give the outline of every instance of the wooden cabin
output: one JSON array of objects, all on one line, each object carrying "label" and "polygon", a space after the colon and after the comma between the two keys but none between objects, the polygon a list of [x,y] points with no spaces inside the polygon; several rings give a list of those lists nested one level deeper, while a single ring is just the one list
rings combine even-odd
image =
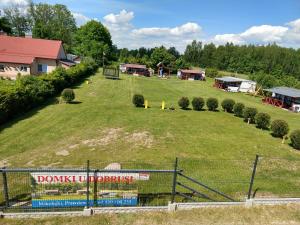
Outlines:
[{"label": "wooden cabin", "polygon": [[226,77],[215,78],[214,88],[215,87],[231,92],[237,92],[254,93],[256,89],[256,82],[249,80],[233,77],[228,76]]},{"label": "wooden cabin", "polygon": [[179,78],[183,80],[205,80],[205,72],[200,70],[192,70],[182,69],[184,70],[179,70],[178,73],[178,78]]},{"label": "wooden cabin", "polygon": [[159,77],[169,77],[171,73],[171,71],[170,67],[166,66],[163,62],[159,62],[156,66],[157,66],[157,73]]},{"label": "wooden cabin", "polygon": [[276,87],[269,89],[265,89],[263,90],[270,94],[270,96],[263,99],[263,103],[270,104],[277,107],[289,109],[295,112],[300,112],[300,90],[298,89],[286,87]]},{"label": "wooden cabin", "polygon": [[149,77],[150,75],[150,73],[146,66],[147,65],[135,64],[123,64],[122,67],[125,73],[130,74],[136,74]]}]

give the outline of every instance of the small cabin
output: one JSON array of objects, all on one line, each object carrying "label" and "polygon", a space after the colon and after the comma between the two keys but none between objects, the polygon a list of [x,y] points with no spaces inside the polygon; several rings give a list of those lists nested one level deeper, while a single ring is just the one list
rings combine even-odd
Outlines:
[{"label": "small cabin", "polygon": [[157,73],[159,77],[170,77],[171,73],[171,68],[167,66],[162,62],[160,62],[156,65],[157,69]]},{"label": "small cabin", "polygon": [[273,87],[275,88],[268,89],[264,89],[265,92],[269,93],[269,97],[265,97],[263,100],[263,103],[270,104],[277,107],[289,109],[295,112],[300,112],[300,90],[298,89],[286,87]]},{"label": "small cabin", "polygon": [[179,70],[177,74],[178,78],[182,79],[183,80],[205,80],[205,72],[200,70],[189,70],[185,69],[183,70]]},{"label": "small cabin", "polygon": [[126,73],[129,74],[136,74],[149,77],[150,75],[150,73],[146,66],[147,65],[135,64],[122,64],[122,69],[120,66],[121,71]]},{"label": "small cabin", "polygon": [[244,79],[240,78],[232,77],[229,76],[225,77],[215,78],[215,80],[214,87],[215,87],[231,92],[239,92],[250,93],[254,93],[256,89],[256,82],[254,81]]}]

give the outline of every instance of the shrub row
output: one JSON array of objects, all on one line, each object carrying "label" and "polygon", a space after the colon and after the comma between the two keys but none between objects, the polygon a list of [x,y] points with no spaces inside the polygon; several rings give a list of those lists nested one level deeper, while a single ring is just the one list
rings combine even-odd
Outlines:
[{"label": "shrub row", "polygon": [[91,59],[85,59],[79,64],[67,70],[61,67],[57,68],[57,69],[50,73],[39,76],[26,76],[18,77],[17,80],[9,85],[6,83],[0,84],[0,123],[3,123],[7,121],[11,118],[19,114],[21,114],[41,104],[44,100],[61,92],[64,88],[72,85],[79,81],[83,78],[93,73],[97,70],[97,66],[95,62]]},{"label": "shrub row", "polygon": [[[235,116],[243,118],[246,123],[256,124],[256,127],[262,129],[267,129],[271,128],[272,134],[274,137],[278,137],[283,138],[289,133],[289,127],[287,122],[283,120],[275,120],[271,122],[271,117],[269,114],[262,112],[258,112],[256,108],[251,107],[247,107],[242,103],[235,103],[235,101],[231,99],[226,99],[221,102],[221,105],[224,111],[230,113],[234,113]],[[291,144],[295,149],[300,149],[300,130],[295,130],[290,134]],[[194,97],[192,101],[192,106],[194,111],[200,111],[204,108],[205,102],[204,98],[200,97]],[[211,111],[215,111],[218,109],[219,103],[216,98],[208,98],[206,102],[207,109]],[[133,95],[133,104],[137,107],[142,107],[144,104],[144,99],[143,95]],[[189,109],[190,101],[188,97],[181,97],[178,102],[179,107],[182,109]]]}]

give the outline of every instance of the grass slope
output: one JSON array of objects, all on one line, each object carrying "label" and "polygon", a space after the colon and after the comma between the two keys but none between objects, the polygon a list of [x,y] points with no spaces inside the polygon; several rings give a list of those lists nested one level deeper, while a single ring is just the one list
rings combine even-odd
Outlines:
[{"label": "grass slope", "polygon": [[[45,166],[60,167],[73,166],[82,167],[89,158],[96,165],[100,167],[105,166],[109,162],[129,162],[122,164],[132,167],[146,167],[146,163],[154,164],[159,168],[172,168],[172,164],[176,156],[180,158],[181,166],[191,175],[207,178],[207,181],[225,179],[237,180],[242,178],[248,183],[252,164],[255,154],[263,155],[265,159],[272,158],[282,158],[290,161],[265,164],[265,170],[269,172],[264,174],[268,179],[282,177],[288,182],[290,189],[297,191],[298,181],[294,182],[296,177],[299,181],[300,153],[290,147],[287,143],[282,145],[280,139],[273,138],[268,131],[263,131],[245,123],[241,119],[222,111],[218,112],[183,110],[178,109],[177,102],[182,95],[191,98],[195,96],[207,97],[215,97],[221,100],[225,98],[231,98],[238,102],[242,102],[247,106],[256,107],[259,111],[269,113],[273,119],[285,119],[289,124],[292,130],[300,127],[300,115],[262,104],[260,98],[238,93],[228,93],[212,87],[213,81],[201,82],[182,81],[175,78],[168,80],[161,80],[155,77],[150,78],[121,75],[121,80],[105,80],[100,73],[90,78],[92,82],[88,84],[84,83],[75,89],[77,104],[50,104],[30,112],[23,117],[1,127],[0,140],[0,153],[1,163],[11,166],[24,166],[28,167]],[[142,93],[150,104],[151,108],[147,110],[133,107],[131,100],[134,93]],[[278,182],[265,189],[270,192],[283,192],[284,188],[279,187]],[[162,100],[166,101],[167,107],[176,106],[176,111],[160,110],[160,105]],[[241,189],[245,190],[245,185]]]}]

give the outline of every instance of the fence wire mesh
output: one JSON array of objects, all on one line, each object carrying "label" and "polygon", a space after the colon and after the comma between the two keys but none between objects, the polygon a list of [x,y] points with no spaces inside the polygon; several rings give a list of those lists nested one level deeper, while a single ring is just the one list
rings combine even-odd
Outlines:
[{"label": "fence wire mesh", "polygon": [[[194,201],[198,202],[215,201],[243,201],[247,197],[249,189],[251,176],[253,172],[254,157],[253,160],[211,159],[182,159],[178,161],[176,173],[174,162],[170,161],[164,164],[153,162],[124,162],[118,163],[91,161],[88,168],[86,164],[79,168],[49,169],[2,169],[0,179],[0,185],[3,190],[0,194],[0,205],[4,210],[17,212],[30,211],[78,210],[86,206],[95,206],[99,207],[112,206],[163,206],[173,199],[177,202],[189,202]],[[300,197],[300,160],[279,159],[260,157],[258,163],[251,197]]]}]

